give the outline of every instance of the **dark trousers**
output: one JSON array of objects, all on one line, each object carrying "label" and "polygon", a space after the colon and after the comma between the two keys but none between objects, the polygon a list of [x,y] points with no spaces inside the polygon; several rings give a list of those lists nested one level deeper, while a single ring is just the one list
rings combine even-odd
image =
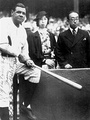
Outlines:
[{"label": "dark trousers", "polygon": [[36,88],[38,84],[39,83],[32,83],[26,80],[25,81],[23,76],[20,76],[20,84],[19,88],[20,92],[20,103],[21,105],[24,101],[24,103],[26,107],[30,104],[31,104],[31,101],[34,94]]},{"label": "dark trousers", "polygon": [[38,83],[32,83],[28,81],[25,81],[26,85],[26,87],[24,88],[26,88],[24,96],[24,101],[26,108],[30,103],[31,105],[32,98],[34,94],[37,84]]},{"label": "dark trousers", "polygon": [[8,107],[0,107],[0,116],[1,120],[9,120],[9,112]]}]

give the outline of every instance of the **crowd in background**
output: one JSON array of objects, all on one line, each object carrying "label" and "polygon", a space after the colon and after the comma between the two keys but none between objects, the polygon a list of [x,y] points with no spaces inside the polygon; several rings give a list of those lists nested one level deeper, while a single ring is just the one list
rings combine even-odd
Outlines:
[{"label": "crowd in background", "polygon": [[[56,36],[60,33],[68,29],[69,25],[68,22],[67,17],[62,18],[64,19],[58,18],[56,18],[51,16],[50,18],[49,16],[49,23],[47,27],[49,31],[56,35]],[[24,24],[23,23],[24,27],[29,29],[33,32],[35,32],[37,29],[36,22],[34,20],[36,16],[36,15],[31,14],[30,13],[29,18]],[[80,20],[79,27],[84,30],[87,30],[90,34],[90,17],[89,19],[90,16],[89,15],[85,15],[87,16],[84,16],[84,18],[80,18]]]},{"label": "crowd in background", "polygon": [[[69,25],[68,22],[67,17],[62,18],[64,19],[58,18],[56,18],[51,16],[50,18],[49,16],[49,23],[47,27],[50,32],[51,32],[56,36],[60,35],[58,34],[68,29]],[[37,15],[29,13],[28,21],[27,19],[23,24],[23,26],[27,29],[31,30],[31,32],[35,32],[37,29],[36,21],[33,20],[37,17],[35,16]],[[88,31],[90,35],[90,15],[87,15],[82,18],[80,18],[80,20],[79,27],[84,30]],[[9,13],[5,12],[7,11],[2,12],[1,10],[0,14],[0,18],[9,16]]]}]

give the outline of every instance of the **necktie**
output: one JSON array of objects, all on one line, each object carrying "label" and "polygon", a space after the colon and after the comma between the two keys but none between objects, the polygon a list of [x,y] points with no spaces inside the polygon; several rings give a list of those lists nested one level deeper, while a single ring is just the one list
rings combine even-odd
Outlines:
[{"label": "necktie", "polygon": [[72,32],[75,37],[76,33],[76,32],[74,28]]}]

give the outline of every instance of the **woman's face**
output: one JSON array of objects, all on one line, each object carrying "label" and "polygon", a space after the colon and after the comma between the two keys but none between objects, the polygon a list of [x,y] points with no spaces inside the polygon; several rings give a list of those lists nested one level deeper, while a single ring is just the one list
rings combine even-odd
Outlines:
[{"label": "woman's face", "polygon": [[45,16],[44,16],[40,19],[39,20],[39,27],[41,28],[45,28],[46,27],[48,22],[48,18]]}]

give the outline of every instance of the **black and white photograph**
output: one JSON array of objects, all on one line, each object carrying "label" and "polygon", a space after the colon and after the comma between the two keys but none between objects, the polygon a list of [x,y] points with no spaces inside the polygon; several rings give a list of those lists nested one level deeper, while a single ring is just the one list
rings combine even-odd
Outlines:
[{"label": "black and white photograph", "polygon": [[0,0],[0,120],[90,120],[90,0]]}]

